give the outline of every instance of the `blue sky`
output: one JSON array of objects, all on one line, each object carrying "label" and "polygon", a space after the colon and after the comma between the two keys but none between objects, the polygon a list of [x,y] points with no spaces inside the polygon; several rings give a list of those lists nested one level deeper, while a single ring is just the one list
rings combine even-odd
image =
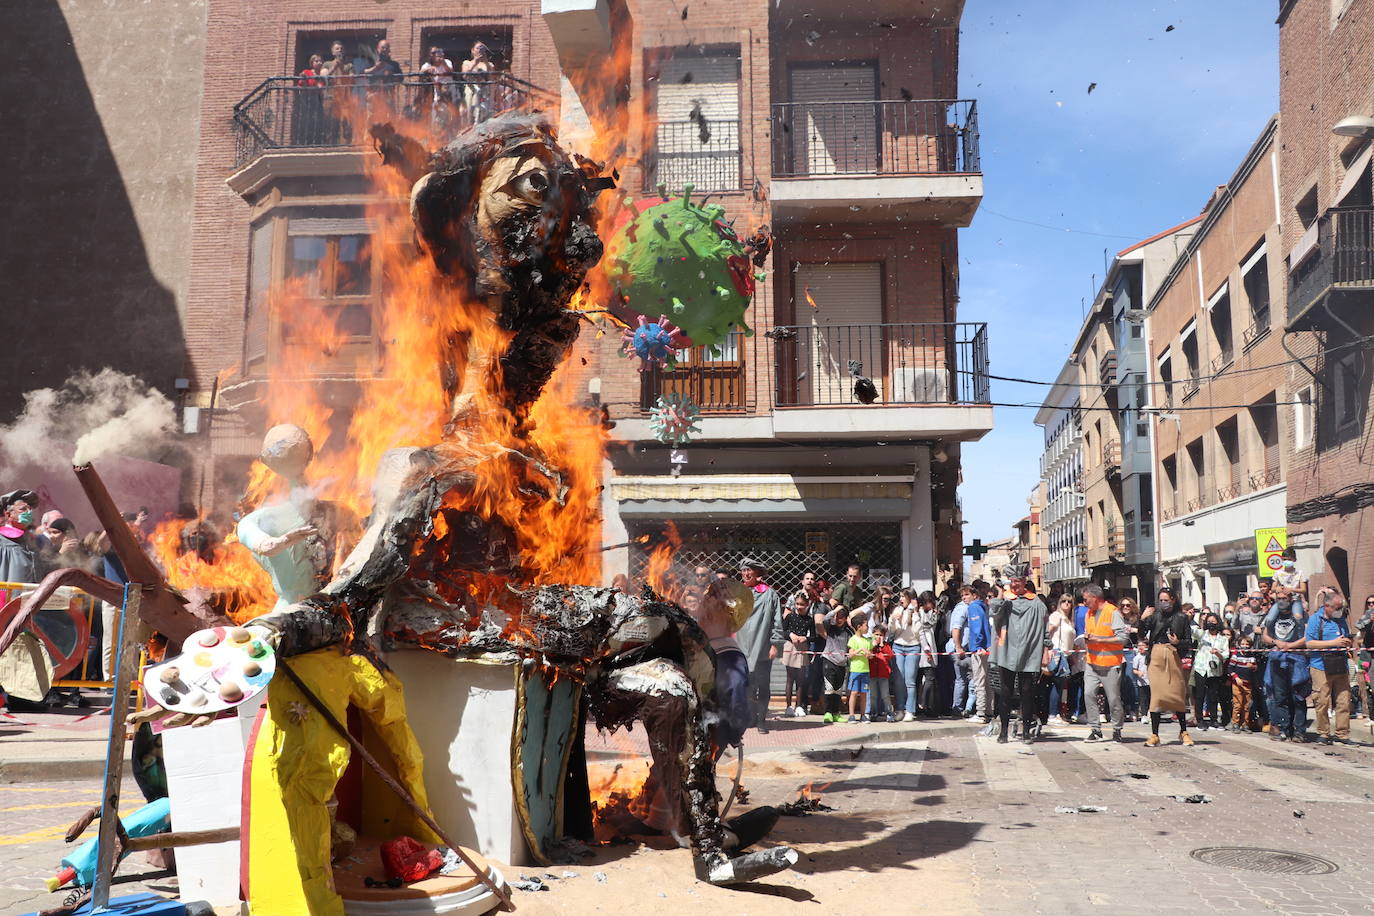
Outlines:
[{"label": "blue sky", "polygon": [[[1278,105],[1276,4],[1259,0],[1144,2],[968,0],[962,24],[960,95],[978,100],[985,199],[970,228],[960,231],[961,281],[960,320],[989,322],[991,371],[1000,375],[1053,381],[1083,320],[1083,299],[1090,300],[1104,274],[1104,257],[1198,214],[1214,187],[1227,180]],[[992,433],[963,449],[965,540],[1006,538],[1014,521],[1025,515],[1044,442],[1032,409],[998,407]],[[993,401],[1040,403],[1046,388],[993,380]]]}]

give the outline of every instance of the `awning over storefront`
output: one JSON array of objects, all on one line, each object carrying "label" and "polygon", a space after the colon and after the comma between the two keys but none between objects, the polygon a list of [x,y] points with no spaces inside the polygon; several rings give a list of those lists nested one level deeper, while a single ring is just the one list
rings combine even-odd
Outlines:
[{"label": "awning over storefront", "polygon": [[911,499],[914,478],[907,476],[837,477],[835,478],[781,475],[657,476],[616,477],[611,480],[612,497],[620,502],[650,500],[766,500],[854,499]]}]

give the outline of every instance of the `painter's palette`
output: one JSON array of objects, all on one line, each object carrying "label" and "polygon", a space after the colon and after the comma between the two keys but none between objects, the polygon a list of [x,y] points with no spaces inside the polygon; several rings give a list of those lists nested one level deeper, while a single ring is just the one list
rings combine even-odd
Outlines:
[{"label": "painter's palette", "polygon": [[272,646],[247,629],[239,627],[217,627],[195,632],[184,641],[181,655],[146,669],[142,683],[149,699],[168,710],[198,715],[214,713],[234,707],[265,690],[275,671],[275,655]]}]

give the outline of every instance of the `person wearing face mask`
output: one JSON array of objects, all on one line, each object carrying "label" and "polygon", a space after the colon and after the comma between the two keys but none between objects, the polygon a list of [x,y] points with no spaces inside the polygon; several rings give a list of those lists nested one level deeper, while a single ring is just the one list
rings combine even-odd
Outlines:
[{"label": "person wearing face mask", "polygon": [[27,583],[36,582],[38,578],[38,559],[40,546],[33,531],[39,497],[34,491],[21,489],[9,492],[0,497],[0,581]]},{"label": "person wearing face mask", "polygon": [[1306,697],[1311,687],[1311,677],[1306,653],[1299,651],[1306,648],[1305,619],[1301,605],[1290,596],[1285,587],[1279,586],[1274,590],[1276,600],[1263,625],[1263,644],[1276,651],[1270,652],[1266,673],[1266,688],[1272,701],[1269,711],[1272,725],[1271,736],[1277,740],[1303,743],[1306,739]]},{"label": "person wearing face mask", "polygon": [[1225,664],[1230,654],[1230,638],[1222,632],[1222,621],[1214,611],[1203,616],[1202,627],[1195,627],[1192,634],[1196,648],[1192,670],[1199,682],[1194,697],[1196,723],[1201,731],[1210,728],[1224,729],[1229,723],[1231,711],[1230,692],[1226,689]]},{"label": "person wearing face mask", "polygon": [[[1340,594],[1333,594],[1326,598],[1320,610],[1312,614],[1305,628],[1306,648],[1331,650],[1308,653],[1309,670],[1313,686],[1313,703],[1319,740],[1328,745],[1337,742],[1344,744],[1350,743],[1350,718],[1351,696],[1348,651],[1354,644],[1348,624],[1346,602]],[[1335,709],[1334,728],[1329,711],[1333,705]]]},{"label": "person wearing face mask", "polygon": [[1155,613],[1148,617],[1148,678],[1151,689],[1150,710],[1151,734],[1146,743],[1147,748],[1160,745],[1159,728],[1164,713],[1171,712],[1177,714],[1181,743],[1187,746],[1195,744],[1186,728],[1186,678],[1182,668],[1181,660],[1189,650],[1192,634],[1191,620],[1177,607],[1175,594],[1168,587],[1159,590]]},{"label": "person wearing face mask", "polygon": [[1305,605],[1308,585],[1307,580],[1297,568],[1295,554],[1291,548],[1284,551],[1281,556],[1281,569],[1273,576],[1273,586],[1285,589],[1296,599]]}]

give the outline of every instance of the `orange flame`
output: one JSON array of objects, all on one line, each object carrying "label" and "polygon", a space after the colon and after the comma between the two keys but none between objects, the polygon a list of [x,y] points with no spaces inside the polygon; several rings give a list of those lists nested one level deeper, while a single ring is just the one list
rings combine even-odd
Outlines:
[{"label": "orange flame", "polygon": [[804,285],[804,296],[806,300],[813,309],[818,309],[819,307],[812,295],[810,285]]},{"label": "orange flame", "polygon": [[169,520],[158,524],[150,538],[154,554],[172,586],[182,590],[203,589],[211,591],[215,608],[239,624],[269,611],[277,600],[269,575],[244,546],[236,541],[216,543],[208,547],[208,554],[186,548],[182,536],[187,527],[199,524],[195,521]]},{"label": "orange flame", "polygon": [[676,554],[681,548],[682,540],[676,525],[671,521],[667,521],[664,530],[664,540],[651,551],[646,571],[646,578],[652,588],[660,595],[671,601],[680,603],[682,597],[683,583],[673,568]]}]

